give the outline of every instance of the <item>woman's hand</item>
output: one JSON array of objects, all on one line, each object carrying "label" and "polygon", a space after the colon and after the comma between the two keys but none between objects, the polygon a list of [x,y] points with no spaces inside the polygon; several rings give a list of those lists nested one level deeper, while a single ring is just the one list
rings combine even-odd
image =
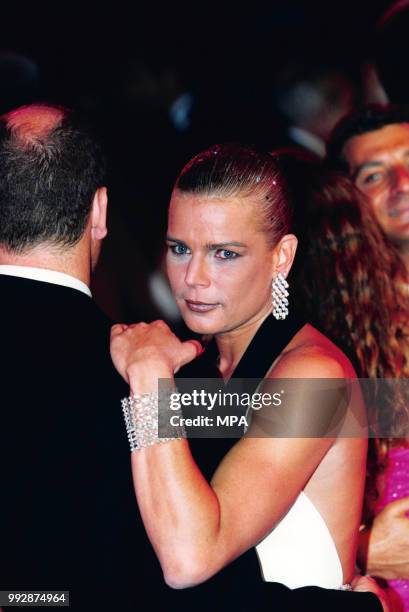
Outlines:
[{"label": "woman's hand", "polygon": [[181,342],[172,332],[164,321],[156,321],[150,324],[142,323],[129,325],[119,324],[113,326],[111,332],[111,357],[116,368],[121,375],[130,384],[132,393],[143,393],[151,391],[157,387],[158,378],[171,378],[182,366],[191,361],[203,351],[199,342],[195,340]]}]

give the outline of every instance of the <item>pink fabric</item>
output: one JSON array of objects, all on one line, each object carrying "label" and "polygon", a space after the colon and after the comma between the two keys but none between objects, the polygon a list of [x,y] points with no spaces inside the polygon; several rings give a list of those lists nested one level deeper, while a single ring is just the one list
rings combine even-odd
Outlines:
[{"label": "pink fabric", "polygon": [[[409,495],[409,448],[403,447],[401,448],[397,447],[390,450],[388,456],[388,463],[383,477],[384,487],[380,499],[377,505],[376,512],[378,513],[389,503],[393,501]],[[388,587],[399,600],[401,607],[392,608],[406,612],[409,612],[409,580],[388,580]]]}]

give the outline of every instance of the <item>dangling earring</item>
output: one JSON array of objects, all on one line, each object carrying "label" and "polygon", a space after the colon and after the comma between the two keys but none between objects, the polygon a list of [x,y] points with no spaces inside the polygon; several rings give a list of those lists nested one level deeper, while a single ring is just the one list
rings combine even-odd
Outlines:
[{"label": "dangling earring", "polygon": [[273,315],[277,320],[282,320],[286,318],[289,313],[288,306],[289,304],[288,299],[289,293],[287,290],[289,285],[282,273],[278,272],[272,282],[272,293]]}]

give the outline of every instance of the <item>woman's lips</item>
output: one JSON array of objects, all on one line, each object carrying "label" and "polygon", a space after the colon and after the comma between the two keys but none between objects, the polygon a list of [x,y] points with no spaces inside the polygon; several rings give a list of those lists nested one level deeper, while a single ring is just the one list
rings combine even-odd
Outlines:
[{"label": "woman's lips", "polygon": [[201,313],[206,313],[218,307],[218,304],[212,304],[195,301],[185,299],[186,304],[189,309],[190,310],[194,312]]}]

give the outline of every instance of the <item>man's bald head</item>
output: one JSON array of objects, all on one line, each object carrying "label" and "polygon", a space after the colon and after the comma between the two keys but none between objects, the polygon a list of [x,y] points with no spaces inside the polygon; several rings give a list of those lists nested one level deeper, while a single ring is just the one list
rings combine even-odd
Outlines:
[{"label": "man's bald head", "polygon": [[22,253],[43,243],[66,247],[75,245],[83,235],[90,212],[93,198],[98,188],[104,185],[105,165],[101,149],[87,126],[80,122],[69,109],[44,105],[29,105],[14,110],[0,117],[0,246],[14,253]]},{"label": "man's bald head", "polygon": [[43,105],[30,105],[13,110],[3,116],[3,119],[17,141],[24,145],[34,144],[39,141],[45,141],[55,128],[59,127],[64,119],[67,115],[65,109]]}]

